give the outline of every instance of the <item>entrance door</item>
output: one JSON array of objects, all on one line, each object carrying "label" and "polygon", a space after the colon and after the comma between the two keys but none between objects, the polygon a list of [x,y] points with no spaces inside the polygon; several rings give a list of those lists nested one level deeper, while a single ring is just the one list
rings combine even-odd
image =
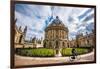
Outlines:
[{"label": "entrance door", "polygon": [[54,48],[58,49],[59,48],[58,43],[58,41],[56,41],[56,47]]},{"label": "entrance door", "polygon": [[56,55],[59,54],[59,50],[57,48],[56,53]]},{"label": "entrance door", "polygon": [[60,49],[59,45],[60,47],[59,42],[60,41],[56,41],[55,45],[56,43],[55,47],[56,46],[55,48],[56,52],[56,56],[61,56]]},{"label": "entrance door", "polygon": [[58,50],[58,41],[56,41],[56,55],[57,55],[59,51]]}]

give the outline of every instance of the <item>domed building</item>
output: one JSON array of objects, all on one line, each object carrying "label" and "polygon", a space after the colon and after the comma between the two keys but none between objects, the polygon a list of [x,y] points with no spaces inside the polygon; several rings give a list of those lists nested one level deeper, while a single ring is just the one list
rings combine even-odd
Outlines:
[{"label": "domed building", "polygon": [[49,24],[49,25],[45,30],[45,35],[44,44],[44,48],[51,48],[56,50],[56,54],[59,54],[61,48],[69,47],[68,42],[68,28],[66,27],[65,26],[61,20],[60,20],[58,16],[55,16],[57,17],[53,20],[51,24]]}]

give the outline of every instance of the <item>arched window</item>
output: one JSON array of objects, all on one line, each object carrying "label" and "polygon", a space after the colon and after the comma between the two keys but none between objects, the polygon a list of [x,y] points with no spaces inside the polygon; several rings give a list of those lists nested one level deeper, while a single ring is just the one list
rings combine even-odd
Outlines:
[{"label": "arched window", "polygon": [[21,35],[19,39],[19,43],[21,43],[23,35]]},{"label": "arched window", "polygon": [[52,45],[50,40],[49,45],[49,47],[52,48]]},{"label": "arched window", "polygon": [[58,48],[58,41],[56,41],[56,47],[54,48]]},{"label": "arched window", "polygon": [[69,47],[69,43],[67,43],[68,49]]},{"label": "arched window", "polygon": [[44,48],[46,48],[46,42],[44,42]]},{"label": "arched window", "polygon": [[65,43],[63,41],[63,47],[65,47]]}]

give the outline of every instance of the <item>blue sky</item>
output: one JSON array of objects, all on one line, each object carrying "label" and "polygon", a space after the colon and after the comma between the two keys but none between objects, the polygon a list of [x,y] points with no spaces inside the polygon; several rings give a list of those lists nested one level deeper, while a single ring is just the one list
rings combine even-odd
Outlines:
[{"label": "blue sky", "polygon": [[17,21],[16,24],[18,27],[22,26],[22,31],[25,27],[26,26],[28,27],[26,35],[26,38],[24,39],[28,40],[33,39],[31,38],[35,37],[39,39],[44,38],[44,33],[45,35],[44,29],[51,23],[53,19],[55,19],[56,16],[59,16],[59,19],[63,22],[66,27],[68,27],[69,31],[69,39],[74,39],[77,33],[83,33],[85,35],[86,30],[89,33],[91,33],[91,31],[94,27],[94,9],[92,8],[85,8],[75,7],[71,7],[55,6],[51,6],[37,5],[21,4],[16,4],[15,9],[15,20],[17,17]]}]

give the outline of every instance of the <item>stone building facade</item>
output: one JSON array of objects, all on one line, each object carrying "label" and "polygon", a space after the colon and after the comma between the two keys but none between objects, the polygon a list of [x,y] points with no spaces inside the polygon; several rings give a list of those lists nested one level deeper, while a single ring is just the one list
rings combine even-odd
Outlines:
[{"label": "stone building facade", "polygon": [[[51,22],[52,23],[47,26],[49,27],[46,27],[45,32],[45,37],[43,41],[41,41],[42,43],[42,45],[39,45],[34,37],[32,40],[32,42],[25,42],[25,38],[27,30],[27,26],[25,27],[23,31],[22,30],[21,26],[18,28],[16,25],[15,23],[15,28],[15,36],[14,41],[16,48],[23,48],[23,46],[27,48],[29,47],[34,48],[32,47],[39,48],[37,47],[51,48],[56,50],[56,54],[58,54],[62,48],[66,48],[81,47],[94,47],[95,45],[95,33],[96,32],[92,31],[93,32],[85,35],[84,35],[81,33],[76,35],[76,38],[71,40],[67,39],[70,37],[68,35],[70,31],[69,31],[67,27],[65,27],[64,23],[60,20],[58,16]],[[16,23],[17,20],[15,20],[15,22]]]},{"label": "stone building facade", "polygon": [[[14,37],[14,42],[16,45],[17,46],[23,47],[21,46],[23,45],[25,41],[25,37],[27,30],[27,26],[25,27],[23,31],[22,30],[21,26],[18,28],[16,25],[16,23],[14,28],[15,32],[14,30],[15,37],[14,35],[15,39]],[[15,20],[15,24],[16,22],[18,20]]]},{"label": "stone building facade", "polygon": [[76,39],[71,39],[73,40],[69,40],[69,48],[77,47],[77,43]]},{"label": "stone building facade", "polygon": [[57,15],[56,19],[54,19],[50,25],[45,29],[45,38],[43,43],[45,44],[43,45],[45,49],[46,48],[50,48],[54,49],[59,52],[61,48],[66,48],[81,47],[93,47],[95,44],[95,39],[94,41],[95,37],[94,39],[95,35],[94,32],[87,34],[86,32],[86,35],[84,35],[81,33],[76,35],[76,38],[71,40],[68,39],[68,35],[69,31],[67,27],[65,27],[65,26],[61,20],[60,20],[58,16]]},{"label": "stone building facade", "polygon": [[95,45],[95,34],[93,32],[85,35],[84,35],[81,33],[76,35],[76,38],[69,41],[69,47],[73,48],[74,47],[94,47]]},{"label": "stone building facade", "polygon": [[95,37],[94,32],[91,33],[87,34],[84,36],[82,33],[77,35],[76,39],[77,41],[76,40],[77,44],[77,47],[94,47],[95,43],[95,42],[94,38],[95,40],[94,35]]},{"label": "stone building facade", "polygon": [[[15,23],[14,31],[15,29],[14,33],[15,32],[14,40],[15,48],[37,48],[38,47],[37,43],[39,42],[37,42],[35,37],[31,39],[33,40],[30,41],[26,41],[25,39],[27,30],[27,26],[26,25],[23,31],[22,32],[22,27],[20,25],[19,29],[16,24],[16,20],[17,21],[16,19],[14,23]],[[42,46],[43,46],[43,45],[42,44]]]},{"label": "stone building facade", "polygon": [[57,52],[55,53],[58,53],[62,47],[63,48],[68,47],[68,41],[69,43],[68,38],[68,28],[66,27],[65,26],[59,18],[57,15],[56,17],[52,22],[45,30],[45,35],[44,44],[44,48],[51,48],[56,50]]}]

